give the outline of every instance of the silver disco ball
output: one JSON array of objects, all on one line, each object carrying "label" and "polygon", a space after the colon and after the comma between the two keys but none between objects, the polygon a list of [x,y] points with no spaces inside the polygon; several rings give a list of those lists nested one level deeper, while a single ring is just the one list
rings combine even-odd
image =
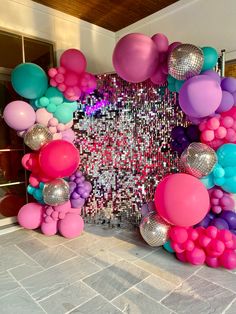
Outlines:
[{"label": "silver disco ball", "polygon": [[61,205],[62,204],[68,201],[70,197],[69,186],[69,185],[65,180],[61,179],[56,179],[45,184],[43,190],[43,201],[47,204],[53,206]]},{"label": "silver disco ball", "polygon": [[201,178],[208,175],[210,173],[211,173],[213,169],[217,162],[217,156],[215,152],[212,148],[205,144],[201,143],[191,143],[183,152],[180,159],[181,163],[182,170],[187,173],[192,175],[198,178]]},{"label": "silver disco ball", "polygon": [[44,126],[39,124],[35,124],[25,133],[24,138],[24,143],[33,150],[39,150],[42,146],[51,141],[52,141],[53,137],[53,136],[46,126]]},{"label": "silver disco ball", "polygon": [[140,225],[140,232],[144,240],[151,246],[156,247],[161,246],[168,241],[168,234],[170,227],[170,225],[166,222],[156,213],[153,212],[143,218]]},{"label": "silver disco ball", "polygon": [[181,44],[174,48],[170,54],[168,58],[168,73],[173,77],[178,80],[185,80],[190,78],[196,75],[200,74],[204,61],[204,57],[203,53],[201,49],[191,44]]}]

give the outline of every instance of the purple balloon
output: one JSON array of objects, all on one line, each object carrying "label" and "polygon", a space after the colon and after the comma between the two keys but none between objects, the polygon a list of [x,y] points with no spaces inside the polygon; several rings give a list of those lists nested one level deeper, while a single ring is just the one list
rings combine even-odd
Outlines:
[{"label": "purple balloon", "polygon": [[187,119],[195,125],[199,125],[204,119],[205,121],[205,118],[196,118],[189,116],[187,116]]},{"label": "purple balloon", "polygon": [[215,80],[220,84],[221,84],[221,78],[218,73],[212,70],[208,70],[201,73],[204,75],[207,75],[211,77],[211,78]]},{"label": "purple balloon", "polygon": [[73,192],[71,196],[72,199],[76,199],[80,198],[80,196],[77,192]]},{"label": "purple balloon", "polygon": [[221,102],[222,96],[222,91],[220,85],[213,79],[209,76],[205,75],[199,75],[191,78],[186,81],[185,82],[179,92],[179,103],[181,108],[185,114],[191,117],[198,118],[206,117],[214,113],[219,106]]},{"label": "purple balloon", "polygon": [[216,113],[219,113],[224,112],[229,110],[233,107],[234,103],[234,98],[230,92],[223,90],[222,93],[222,99],[219,107],[217,108]]},{"label": "purple balloon", "polygon": [[233,93],[232,94],[232,95],[234,99],[234,106],[236,103],[236,92],[235,92]]},{"label": "purple balloon", "polygon": [[236,213],[232,211],[222,211],[221,215],[220,213],[220,218],[225,220],[228,224],[230,229],[236,229]]},{"label": "purple balloon", "polygon": [[88,192],[83,192],[81,195],[82,198],[87,199],[89,197],[90,193]]},{"label": "purple balloon", "polygon": [[71,200],[71,204],[72,208],[79,208],[83,207],[83,206],[85,203],[85,199],[81,198],[77,198],[79,199],[73,199]]},{"label": "purple balloon", "polygon": [[8,126],[18,131],[22,131],[27,129],[34,125],[34,124],[36,120],[36,115],[34,110],[31,105],[30,105],[26,102],[18,100],[16,101],[10,102],[5,108],[3,112],[3,117]]},{"label": "purple balloon", "polygon": [[76,192],[80,195],[81,195],[85,192],[86,192],[84,188],[82,187],[77,187]]},{"label": "purple balloon", "polygon": [[220,218],[217,218],[213,219],[210,225],[213,226],[217,227],[216,228],[221,230],[226,229],[228,230],[229,229],[229,225],[228,224],[224,219]]},{"label": "purple balloon", "polygon": [[236,92],[236,79],[232,77],[227,77],[222,80],[221,85],[222,89],[231,93],[232,93]]},{"label": "purple balloon", "polygon": [[90,182],[86,181],[84,183],[84,187],[85,191],[90,193],[92,190],[92,184]]},{"label": "purple balloon", "polygon": [[69,182],[69,185],[70,193],[72,193],[76,187],[76,183],[72,181],[73,182]]},{"label": "purple balloon", "polygon": [[199,142],[200,136],[200,132],[198,126],[194,125],[191,125],[187,127],[186,132],[187,135],[190,140],[194,142]]},{"label": "purple balloon", "polygon": [[177,137],[182,136],[185,134],[185,128],[182,126],[177,126],[173,128],[171,132],[171,135],[172,139],[177,139]]},{"label": "purple balloon", "polygon": [[71,175],[69,178],[70,181],[74,181],[76,179],[75,175]]},{"label": "purple balloon", "polygon": [[231,229],[230,232],[231,232],[236,235],[236,230]]},{"label": "purple balloon", "polygon": [[196,227],[202,227],[207,228],[211,222],[211,220],[207,215],[202,221],[195,226]]},{"label": "purple balloon", "polygon": [[78,184],[80,184],[84,182],[85,181],[85,177],[83,176],[81,177],[76,179],[75,182]]},{"label": "purple balloon", "polygon": [[81,171],[77,170],[75,173],[76,178],[80,178],[84,176],[83,175]]}]

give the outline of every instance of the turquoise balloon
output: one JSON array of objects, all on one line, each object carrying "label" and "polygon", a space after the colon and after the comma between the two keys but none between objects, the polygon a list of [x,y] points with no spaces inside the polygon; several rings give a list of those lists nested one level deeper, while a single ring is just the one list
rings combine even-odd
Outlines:
[{"label": "turquoise balloon", "polygon": [[176,79],[170,75],[168,75],[167,78],[167,82],[170,84],[174,85],[176,80]]},{"label": "turquoise balloon", "polygon": [[221,186],[223,190],[225,190],[227,192],[232,193],[236,193],[236,169],[235,167],[235,172],[233,176],[229,178],[225,178],[225,181],[223,185]]},{"label": "turquoise balloon", "polygon": [[65,124],[72,120],[73,118],[73,110],[68,106],[70,105],[65,105],[64,103],[58,106],[57,106],[56,110],[53,114],[54,117],[57,118],[60,123],[64,123]]},{"label": "turquoise balloon", "polygon": [[31,63],[23,63],[19,65],[12,71],[11,78],[12,85],[15,91],[21,96],[28,99],[35,99],[40,97],[43,96],[48,86],[48,81],[47,76],[43,69],[39,66],[35,64]]},{"label": "turquoise balloon", "polygon": [[62,92],[60,92],[57,88],[53,87],[49,87],[46,92],[45,94],[45,98],[46,96],[51,104],[52,103],[56,105],[57,106],[63,103],[63,99],[64,99]]},{"label": "turquoise balloon", "polygon": [[236,164],[236,144],[229,143],[221,146],[217,151],[218,162],[223,168],[228,167],[235,166]]},{"label": "turquoise balloon", "polygon": [[176,92],[175,84],[168,84],[168,88],[170,92]]},{"label": "turquoise balloon", "polygon": [[211,47],[203,47],[200,49],[202,49],[204,57],[204,61],[203,66],[201,71],[204,71],[209,70],[215,67],[218,61],[218,54],[215,48]]},{"label": "turquoise balloon", "polygon": [[200,181],[204,184],[207,189],[210,189],[214,187],[215,186],[213,173],[212,173],[207,176],[201,178]]},{"label": "turquoise balloon", "polygon": [[184,81],[180,80],[176,80],[175,82],[175,86],[176,92],[179,92],[181,88],[185,81],[183,80]]},{"label": "turquoise balloon", "polygon": [[165,250],[171,253],[175,253],[176,252],[172,249],[170,241],[167,241],[163,246]]}]

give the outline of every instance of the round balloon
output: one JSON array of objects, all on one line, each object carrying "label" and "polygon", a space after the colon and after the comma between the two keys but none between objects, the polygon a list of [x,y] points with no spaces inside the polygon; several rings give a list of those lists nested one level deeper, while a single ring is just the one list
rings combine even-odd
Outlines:
[{"label": "round balloon", "polygon": [[204,62],[202,67],[202,71],[210,70],[211,69],[215,67],[217,63],[218,59],[218,54],[216,50],[212,47],[202,47],[202,49],[204,57]]},{"label": "round balloon", "polygon": [[114,50],[113,55],[113,65],[118,75],[125,80],[129,82],[136,83],[141,82],[146,80],[154,74],[157,68],[158,64],[158,52],[155,44],[151,38],[142,34],[137,33],[133,33],[125,36],[118,41]]},{"label": "round balloon", "polygon": [[81,216],[77,214],[71,213],[67,213],[69,214],[66,214],[65,218],[61,220],[59,220],[58,225],[58,229],[62,236],[66,237],[67,238],[74,238],[79,236],[82,232],[84,228],[84,222]]},{"label": "round balloon", "polygon": [[20,225],[25,228],[28,229],[34,229],[38,228],[41,224],[43,219],[43,207],[41,204],[35,203],[28,203],[21,208],[18,214],[17,219]]},{"label": "round balloon", "polygon": [[19,65],[12,71],[11,78],[11,80],[14,90],[20,95],[25,98],[30,99],[34,99],[43,96],[46,90],[47,90],[48,84],[47,76],[43,69],[39,66],[33,63],[23,63]]},{"label": "round balloon", "polygon": [[76,73],[77,74],[82,74],[86,69],[87,63],[86,59],[84,55],[81,51],[72,48],[65,51],[63,53],[60,58],[60,65],[65,68],[65,69]]},{"label": "round balloon", "polygon": [[42,170],[48,177],[55,178],[62,178],[71,175],[77,168],[79,164],[80,160],[79,153],[75,146],[67,141],[63,140],[54,140],[44,146],[41,150],[39,154],[39,163]]},{"label": "round balloon", "polygon": [[8,126],[18,131],[22,131],[27,129],[31,127],[35,122],[36,118],[36,115],[34,110],[31,105],[23,101],[21,101],[17,100],[17,101],[10,102],[5,108],[3,112],[3,117]]},{"label": "round balloon", "polygon": [[187,174],[179,173],[170,175],[163,179],[158,185],[155,192],[155,201],[156,209],[159,215],[168,222],[174,225],[188,227],[196,224],[200,222],[206,215],[210,208],[210,202],[209,195],[207,190],[201,181],[194,177]]},{"label": "round balloon", "polygon": [[222,91],[220,86],[218,82],[207,75],[200,75],[193,77],[186,81],[183,85],[179,92],[179,103],[181,108],[185,114],[191,117],[197,118],[206,117],[214,113],[220,105],[222,97]]}]

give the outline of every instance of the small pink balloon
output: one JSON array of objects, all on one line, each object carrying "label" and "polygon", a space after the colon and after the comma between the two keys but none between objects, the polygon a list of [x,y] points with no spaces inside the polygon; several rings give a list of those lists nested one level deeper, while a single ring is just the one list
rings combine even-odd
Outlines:
[{"label": "small pink balloon", "polygon": [[48,73],[49,77],[54,78],[52,77],[56,77],[55,76],[58,72],[56,68],[50,68],[48,71]]},{"label": "small pink balloon", "polygon": [[217,139],[221,139],[225,138],[225,137],[227,133],[227,129],[226,131],[225,127],[219,127],[215,132],[215,136]]},{"label": "small pink balloon", "polygon": [[151,79],[151,80],[154,84],[161,85],[165,83],[166,83],[167,79],[167,74],[163,73],[161,69],[159,67],[156,72],[155,71],[154,75],[152,75],[150,79]]},{"label": "small pink balloon", "polygon": [[154,35],[151,38],[154,42],[156,45],[158,52],[166,52],[168,51],[169,43],[168,39],[165,35],[161,33],[158,33]]},{"label": "small pink balloon", "polygon": [[57,126],[57,131],[61,132],[65,130],[65,125],[61,123],[60,122]]},{"label": "small pink balloon", "polygon": [[206,127],[211,130],[217,130],[219,128],[220,124],[220,123],[219,119],[218,119],[214,117],[210,119],[209,119],[206,124]]},{"label": "small pink balloon", "polygon": [[63,139],[62,138],[62,133],[58,132],[56,133],[54,133],[53,136],[53,140]]},{"label": "small pink balloon", "polygon": [[56,211],[61,212],[69,212],[71,208],[71,204],[70,201],[67,201],[67,202],[61,205],[56,206],[54,207]]},{"label": "small pink balloon", "polygon": [[219,267],[220,265],[217,257],[213,257],[207,256],[206,259],[206,261],[205,261],[208,266],[215,268]]},{"label": "small pink balloon", "polygon": [[85,72],[87,64],[86,59],[84,55],[81,51],[71,48],[73,49],[69,49],[64,52],[63,53],[60,58],[60,65],[66,69],[67,70],[74,72],[78,74]]},{"label": "small pink balloon", "polygon": [[43,207],[41,204],[35,203],[28,203],[22,207],[18,213],[17,219],[20,225],[23,227],[27,229],[34,229],[38,228],[41,224],[43,220]]},{"label": "small pink balloon", "polygon": [[49,113],[45,108],[41,108],[36,111],[36,122],[45,126],[48,126],[49,120],[53,118],[53,117],[52,113]]},{"label": "small pink balloon", "polygon": [[201,137],[203,140],[203,141],[208,142],[209,140],[209,142],[213,140],[215,136],[214,131],[210,130],[206,130],[202,132]]},{"label": "small pink balloon", "polygon": [[58,66],[58,73],[65,74],[66,73],[66,69],[64,67],[60,66],[59,68]]},{"label": "small pink balloon", "polygon": [[187,261],[194,265],[200,265],[204,264],[204,263],[206,259],[206,255],[203,249],[201,249],[196,247],[191,251],[187,251],[186,254]]},{"label": "small pink balloon", "polygon": [[186,253],[184,252],[180,253],[176,253],[176,256],[181,262],[186,263],[187,261],[186,257]]},{"label": "small pink balloon", "polygon": [[221,122],[222,125],[227,128],[231,128],[234,124],[234,119],[232,118],[233,117],[227,116],[223,118]]},{"label": "small pink balloon", "polygon": [[64,81],[64,75],[59,73],[54,77],[56,78],[54,78],[57,84],[63,83]]},{"label": "small pink balloon", "polygon": [[48,123],[49,126],[56,127],[58,124],[58,120],[55,118],[51,118]]},{"label": "small pink balloon", "polygon": [[52,221],[48,223],[44,222],[41,225],[41,230],[44,235],[51,236],[56,234],[57,232],[57,228],[58,230],[57,226],[58,222],[56,220],[52,220]]},{"label": "small pink balloon", "polygon": [[209,226],[206,230],[206,235],[213,239],[215,239],[217,237],[218,233],[218,229],[214,226]]},{"label": "small pink balloon", "polygon": [[179,243],[185,243],[183,242],[187,241],[188,237],[188,233],[186,229],[184,228],[179,227],[175,226],[177,227],[172,227],[170,230],[169,235],[172,240]]},{"label": "small pink balloon", "polygon": [[64,83],[60,83],[57,88],[58,88],[59,91],[64,92],[66,89],[66,85]]},{"label": "small pink balloon", "polygon": [[55,126],[51,126],[48,128],[51,133],[53,134],[57,133],[57,128]]},{"label": "small pink balloon", "polygon": [[84,228],[84,222],[81,216],[72,213],[68,213],[62,221],[61,219],[58,223],[58,229],[62,236],[66,237],[67,238],[74,238],[79,236],[82,232]]},{"label": "small pink balloon", "polygon": [[56,87],[57,85],[57,81],[56,83],[55,79],[51,78],[50,80],[50,84],[52,87]]},{"label": "small pink balloon", "polygon": [[125,80],[129,82],[136,83],[144,81],[151,77],[155,72],[158,65],[158,52],[155,44],[151,38],[145,35],[138,33],[133,33],[125,36],[118,41],[114,50],[113,55],[113,65],[118,75]]},{"label": "small pink balloon", "polygon": [[226,268],[231,270],[236,268],[236,252],[234,250],[226,249],[222,255],[219,258],[220,265]]},{"label": "small pink balloon", "polygon": [[68,129],[62,132],[62,139],[72,143],[74,142],[76,136],[74,131],[72,129]]}]

